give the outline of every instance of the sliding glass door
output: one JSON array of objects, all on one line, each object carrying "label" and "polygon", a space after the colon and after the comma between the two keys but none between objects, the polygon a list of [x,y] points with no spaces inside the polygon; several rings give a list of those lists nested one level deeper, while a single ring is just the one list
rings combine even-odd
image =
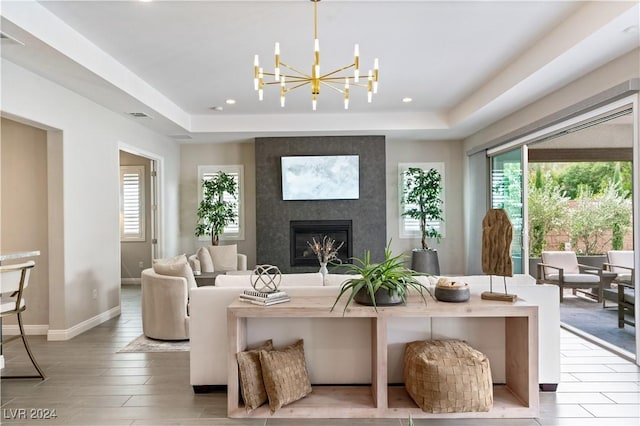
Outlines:
[{"label": "sliding glass door", "polygon": [[526,180],[526,146],[522,146],[515,149],[491,156],[491,208],[501,208],[505,210],[513,226],[513,238],[511,248],[513,264],[513,272],[517,274],[528,273],[528,254],[526,248],[525,214]]}]

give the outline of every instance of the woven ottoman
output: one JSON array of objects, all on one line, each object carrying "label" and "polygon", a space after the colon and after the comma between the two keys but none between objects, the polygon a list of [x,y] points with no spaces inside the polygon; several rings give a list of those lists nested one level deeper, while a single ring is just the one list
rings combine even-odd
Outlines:
[{"label": "woven ottoman", "polygon": [[460,412],[489,411],[493,404],[493,391],[489,360],[484,354],[470,347],[467,343],[457,340],[435,340],[433,341],[416,341],[407,344],[404,356],[404,370],[403,374],[405,386],[408,393],[418,406],[424,411],[430,413],[449,413]]}]

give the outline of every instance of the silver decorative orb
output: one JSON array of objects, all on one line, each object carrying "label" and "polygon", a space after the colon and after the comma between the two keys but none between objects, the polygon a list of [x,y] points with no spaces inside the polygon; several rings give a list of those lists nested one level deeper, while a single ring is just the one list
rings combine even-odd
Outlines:
[{"label": "silver decorative orb", "polygon": [[277,291],[281,281],[281,272],[277,266],[271,265],[257,265],[250,277],[251,284],[254,289],[259,292],[264,293],[274,292]]}]

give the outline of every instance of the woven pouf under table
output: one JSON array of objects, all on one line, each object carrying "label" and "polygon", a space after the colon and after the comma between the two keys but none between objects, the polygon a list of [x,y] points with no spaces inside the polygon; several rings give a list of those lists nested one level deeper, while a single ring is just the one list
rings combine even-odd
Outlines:
[{"label": "woven pouf under table", "polygon": [[404,381],[407,392],[418,406],[426,413],[487,412],[493,407],[493,390],[489,360],[483,353],[476,350],[463,341],[455,340],[435,340],[433,341],[418,341],[407,343],[404,356]]}]

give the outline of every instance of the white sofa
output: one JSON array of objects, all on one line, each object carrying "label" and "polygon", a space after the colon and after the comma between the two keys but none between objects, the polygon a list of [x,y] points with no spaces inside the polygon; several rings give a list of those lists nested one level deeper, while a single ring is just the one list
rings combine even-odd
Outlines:
[{"label": "white sofa", "polygon": [[[305,353],[311,382],[315,384],[370,384],[370,350],[371,340],[369,321],[357,318],[338,318],[314,319],[304,318],[293,321],[289,319],[248,319],[247,338],[249,346],[257,345],[267,339],[272,339],[276,347],[288,344],[302,337],[305,343]],[[216,279],[216,285],[192,289],[190,295],[191,324],[190,381],[196,392],[206,391],[210,386],[227,385],[227,318],[226,307],[235,300],[244,288],[250,288],[249,276],[221,275]],[[495,383],[505,383],[504,358],[504,320],[499,318],[466,319],[450,318],[419,319],[411,318],[395,318],[389,323],[388,344],[389,383],[402,383],[402,359],[405,343],[419,339],[458,338],[466,340],[470,345],[487,354],[492,364],[492,375]],[[553,390],[560,379],[560,347],[559,304],[557,287],[549,285],[536,285],[534,279],[526,274],[507,278],[509,292],[539,306],[539,382],[542,387]],[[317,295],[322,296],[336,296],[340,285],[348,276],[328,274],[324,283],[320,273],[304,274],[282,274],[281,287],[292,297]],[[480,293],[489,289],[489,276],[470,276],[455,278],[468,282],[473,293]],[[494,291],[502,290],[502,279],[494,279]],[[429,299],[427,303],[444,303]]]}]

